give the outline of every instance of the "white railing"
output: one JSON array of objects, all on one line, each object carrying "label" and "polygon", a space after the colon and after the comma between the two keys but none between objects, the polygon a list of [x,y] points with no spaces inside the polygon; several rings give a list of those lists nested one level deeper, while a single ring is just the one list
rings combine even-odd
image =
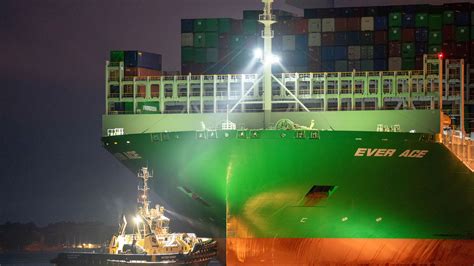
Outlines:
[{"label": "white railing", "polygon": [[443,134],[443,144],[454,154],[472,171],[474,172],[474,141],[467,137],[460,131],[448,131]]}]

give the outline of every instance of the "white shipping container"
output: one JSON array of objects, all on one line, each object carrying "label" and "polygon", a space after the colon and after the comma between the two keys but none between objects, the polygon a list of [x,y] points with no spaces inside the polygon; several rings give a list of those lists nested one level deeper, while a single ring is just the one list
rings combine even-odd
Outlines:
[{"label": "white shipping container", "polygon": [[374,18],[372,17],[362,17],[361,20],[361,31],[374,31]]},{"label": "white shipping container", "polygon": [[295,49],[295,35],[284,35],[282,38],[282,50],[287,51],[294,51]]},{"label": "white shipping container", "polygon": [[193,45],[193,33],[182,33],[181,36],[181,46],[184,47],[192,47]]},{"label": "white shipping container", "polygon": [[390,57],[388,61],[388,67],[390,71],[396,71],[401,70],[402,66],[402,61],[401,57]]},{"label": "white shipping container", "polygon": [[321,32],[321,19],[309,19],[308,22],[308,32],[312,33],[313,32]]},{"label": "white shipping container", "polygon": [[334,32],[335,30],[335,19],[333,18],[323,18],[322,21],[322,32]]},{"label": "white shipping container", "polygon": [[308,45],[309,47],[316,46],[321,46],[321,33],[309,33],[308,36]]},{"label": "white shipping container", "polygon": [[349,46],[348,49],[348,59],[351,60],[360,60],[361,55],[361,51],[360,46]]}]

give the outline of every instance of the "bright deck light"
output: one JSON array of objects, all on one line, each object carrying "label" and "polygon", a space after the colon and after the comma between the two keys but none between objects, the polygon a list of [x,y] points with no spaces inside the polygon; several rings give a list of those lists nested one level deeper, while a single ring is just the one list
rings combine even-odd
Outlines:
[{"label": "bright deck light", "polygon": [[257,59],[262,59],[263,55],[263,51],[259,48],[255,48],[257,49],[254,49],[253,54],[254,52],[254,58]]}]

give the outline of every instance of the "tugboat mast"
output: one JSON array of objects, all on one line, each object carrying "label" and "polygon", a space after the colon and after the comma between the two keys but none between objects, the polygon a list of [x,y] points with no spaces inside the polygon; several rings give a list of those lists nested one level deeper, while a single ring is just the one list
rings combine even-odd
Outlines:
[{"label": "tugboat mast", "polygon": [[138,198],[137,200],[140,205],[141,205],[141,209],[139,211],[140,214],[145,217],[149,215],[149,206],[150,202],[148,199],[148,193],[149,189],[148,184],[148,179],[152,177],[147,167],[142,167],[141,171],[139,172],[138,177],[139,178],[143,181],[143,186],[138,188],[139,192]]}]

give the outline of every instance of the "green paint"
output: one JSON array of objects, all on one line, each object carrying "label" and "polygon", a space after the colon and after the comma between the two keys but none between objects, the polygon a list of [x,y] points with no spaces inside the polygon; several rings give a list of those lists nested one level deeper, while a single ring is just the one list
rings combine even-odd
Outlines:
[{"label": "green paint", "polygon": [[402,46],[402,58],[411,58],[415,57],[415,44],[413,43],[403,43]]},{"label": "green paint", "polygon": [[401,32],[400,28],[390,28],[389,31],[389,35],[388,37],[389,41],[400,41],[401,39]]},{"label": "green paint", "polygon": [[402,14],[399,12],[394,12],[389,14],[389,18],[388,23],[389,27],[401,27],[402,23]]},{"label": "green paint", "polygon": [[[208,234],[225,237],[226,218],[238,218],[254,237],[351,238],[412,238],[435,239],[468,239],[472,237],[474,220],[472,190],[474,186],[474,176],[463,164],[442,145],[429,140],[431,135],[403,133],[320,131],[312,138],[312,131],[305,131],[301,139],[301,132],[261,130],[255,132],[219,131],[213,136],[195,131],[185,132],[129,135],[103,138],[105,147],[134,173],[143,165],[148,165],[154,172],[152,189],[177,212],[193,220],[202,222]],[[338,187],[329,197],[312,206],[305,206],[305,196],[314,185],[333,185]],[[359,148],[395,149],[394,155],[382,157],[354,156]],[[411,158],[399,157],[405,150],[428,150],[424,158]],[[185,187],[203,199],[209,206],[195,200],[178,188]],[[124,153],[135,151],[142,158],[125,160]]]},{"label": "green paint", "polygon": [[454,11],[450,10],[447,10],[443,12],[443,24],[447,25],[448,24],[454,24]]},{"label": "green paint", "polygon": [[442,42],[442,35],[441,31],[436,30],[430,30],[429,33],[428,43],[431,45],[437,44],[441,44]]},{"label": "green paint", "polygon": [[110,62],[123,62],[124,60],[124,51],[111,51],[110,54]]},{"label": "green paint", "polygon": [[465,26],[461,27],[456,27],[455,40],[459,42],[463,42],[468,41],[470,40],[470,36],[469,27],[464,27]]},{"label": "green paint", "polygon": [[232,20],[228,18],[221,18],[219,19],[218,20],[218,32],[221,33],[229,33],[231,31],[232,27]]},{"label": "green paint", "polygon": [[420,27],[428,27],[429,25],[429,21],[428,14],[426,13],[417,13],[416,16],[415,20],[415,24],[417,28]]},{"label": "green paint", "polygon": [[428,24],[429,30],[440,30],[442,29],[443,21],[443,16],[440,14],[430,14],[429,17],[429,26]]}]

